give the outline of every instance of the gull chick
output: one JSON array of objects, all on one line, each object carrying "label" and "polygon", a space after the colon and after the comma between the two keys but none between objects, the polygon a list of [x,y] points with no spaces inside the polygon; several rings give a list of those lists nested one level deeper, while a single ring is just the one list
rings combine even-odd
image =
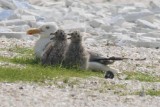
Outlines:
[{"label": "gull chick", "polygon": [[53,45],[48,45],[44,51],[43,56],[42,54],[42,58],[41,61],[42,59],[42,64],[45,65],[50,65],[55,66],[53,65],[58,65],[62,64],[62,62],[64,58],[67,47],[67,36],[63,30],[57,30],[54,35],[56,36],[52,38],[54,40]]},{"label": "gull chick", "polygon": [[68,35],[72,35],[71,36],[70,40],[71,39],[70,45],[68,47],[65,57],[64,61],[64,65],[67,67],[74,68],[82,69],[84,70],[88,68],[89,55],[87,51],[85,49],[82,44],[82,37],[79,31],[75,31],[70,34]]}]

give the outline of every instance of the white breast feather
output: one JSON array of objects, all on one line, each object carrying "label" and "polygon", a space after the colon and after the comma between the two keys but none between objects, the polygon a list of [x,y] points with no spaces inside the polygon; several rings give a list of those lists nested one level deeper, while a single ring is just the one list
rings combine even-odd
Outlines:
[{"label": "white breast feather", "polygon": [[42,53],[44,50],[46,46],[50,41],[50,38],[40,38],[36,43],[34,49],[36,57],[40,58]]}]

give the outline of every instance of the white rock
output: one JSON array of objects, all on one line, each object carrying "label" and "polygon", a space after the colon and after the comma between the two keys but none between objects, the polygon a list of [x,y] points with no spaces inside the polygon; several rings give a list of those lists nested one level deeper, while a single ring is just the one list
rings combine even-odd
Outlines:
[{"label": "white rock", "polygon": [[20,15],[19,15],[16,13],[12,14],[7,18],[9,20],[20,19]]},{"label": "white rock", "polygon": [[126,22],[126,21],[121,25],[123,26],[119,26],[127,29],[133,29],[131,28],[136,27],[136,24],[134,23]]},{"label": "white rock", "polygon": [[[85,16],[86,14],[84,10],[82,9],[78,10],[73,10],[75,11],[69,10],[68,14],[67,12],[65,16],[63,16],[63,20],[71,20],[79,22],[82,21],[84,22],[87,18],[89,16]],[[77,8],[75,9],[80,9],[78,8]]]},{"label": "white rock", "polygon": [[6,36],[4,37],[9,38],[15,38],[20,39],[28,37],[26,36],[26,32],[0,32],[0,37]]},{"label": "white rock", "polygon": [[101,30],[102,29],[107,32],[111,31],[113,28],[110,24],[104,23],[106,24],[102,24],[101,26]]},{"label": "white rock", "polygon": [[158,32],[148,32],[150,33],[145,33],[140,36],[145,37],[158,38],[156,39],[160,38],[160,33]]},{"label": "white rock", "polygon": [[157,29],[157,26],[153,24],[152,23],[145,20],[138,19],[136,22],[137,25],[143,27],[153,29]]},{"label": "white rock", "polygon": [[118,8],[114,6],[113,5],[111,9],[110,7],[110,11],[113,16],[114,16],[118,14]]},{"label": "white rock", "polygon": [[65,0],[65,6],[68,7],[72,6],[72,4],[76,2],[76,0]]},{"label": "white rock", "polygon": [[89,21],[94,19],[98,17],[97,16],[89,13],[83,13],[85,14],[81,14],[80,17],[82,17],[83,21]]},{"label": "white rock", "polygon": [[160,28],[160,20],[159,20],[155,18],[154,19],[153,24],[157,26],[158,28],[159,30]]},{"label": "white rock", "polygon": [[92,4],[91,2],[91,7],[93,11],[97,12],[102,10],[102,5],[100,3]]},{"label": "white rock", "polygon": [[154,1],[150,1],[149,4],[149,6],[153,9],[160,9],[160,7],[158,5],[160,4],[156,4]]},{"label": "white rock", "polygon": [[27,22],[23,20],[19,19],[16,19],[14,20],[1,21],[0,24],[1,25],[5,26],[18,25],[22,25],[27,24]]},{"label": "white rock", "polygon": [[160,43],[158,42],[152,42],[142,41],[138,41],[136,44],[137,47],[142,47],[151,48],[155,48],[160,47]]},{"label": "white rock", "polygon": [[74,7],[70,7],[69,10],[69,12],[78,13],[79,14],[83,14],[84,13],[84,9],[82,8]]},{"label": "white rock", "polygon": [[[102,18],[100,17],[104,18],[107,17],[106,14],[107,16],[106,11],[107,10],[102,9],[100,10],[95,12],[95,14],[96,16]],[[109,13],[108,10],[107,13]]]},{"label": "white rock", "polygon": [[19,19],[15,19],[13,20],[2,21],[1,20],[0,25],[6,26],[19,25],[25,25],[29,23],[30,21],[34,22],[31,20],[25,20]]},{"label": "white rock", "polygon": [[115,43],[115,41],[117,38],[118,37],[111,33],[105,33],[100,37],[98,38],[103,39],[107,39],[109,41],[114,41]]},{"label": "white rock", "polygon": [[119,26],[123,24],[124,21],[125,23],[125,19],[121,16],[114,16],[116,17],[112,17],[110,21],[110,24],[116,25],[120,25]]},{"label": "white rock", "polygon": [[95,19],[89,22],[90,26],[92,26],[94,28],[100,27],[103,23],[104,24],[103,20],[99,19]]},{"label": "white rock", "polygon": [[95,39],[91,38],[87,38],[87,40],[86,38],[84,42],[85,44],[86,45],[87,45],[95,47],[99,44],[98,43]]},{"label": "white rock", "polygon": [[36,20],[35,16],[27,15],[22,15],[21,18],[22,20],[26,20],[27,22],[27,20],[32,21],[36,21]]},{"label": "white rock", "polygon": [[71,6],[72,2],[71,0],[65,0],[65,6],[67,7]]},{"label": "white rock", "polygon": [[5,8],[14,9],[16,9],[16,6],[12,3],[10,1],[4,0],[0,0],[0,5]]},{"label": "white rock", "polygon": [[120,12],[118,13],[123,13],[132,12],[136,10],[136,7],[132,6],[126,6],[118,11]]},{"label": "white rock", "polygon": [[151,32],[153,30],[149,28],[143,28],[139,26],[135,26],[131,28],[132,31],[138,33],[142,33]]},{"label": "white rock", "polygon": [[13,31],[9,28],[4,27],[0,27],[0,32],[11,32]]},{"label": "white rock", "polygon": [[23,25],[21,26],[8,26],[8,28],[12,30],[14,32],[25,32],[31,27],[27,25]]},{"label": "white rock", "polygon": [[120,39],[118,40],[117,40],[115,44],[119,46],[130,46],[128,47],[133,46],[137,46],[137,40],[132,39],[134,40],[128,39]]},{"label": "white rock", "polygon": [[147,5],[142,2],[135,2],[134,5],[136,8],[141,9],[146,9],[147,6],[145,6]]},{"label": "white rock", "polygon": [[86,4],[78,0],[75,2],[71,1],[73,2],[71,6],[74,7],[82,8],[83,9],[87,9],[88,7]]},{"label": "white rock", "polygon": [[130,12],[125,15],[124,16],[125,20],[130,22],[134,22],[138,19],[149,16],[153,15],[153,13],[151,11],[147,10],[142,10],[144,11],[136,12]]},{"label": "white rock", "polygon": [[14,12],[13,10],[8,10],[0,9],[0,17],[1,15],[0,20],[4,20],[9,18],[14,15],[13,11]]},{"label": "white rock", "polygon": [[80,16],[74,13],[67,13],[63,18],[63,20],[69,20],[78,21],[79,23],[80,19]]},{"label": "white rock", "polygon": [[140,47],[153,48],[160,47],[160,43],[156,40],[158,39],[151,36],[153,35],[149,35],[142,33],[137,33],[137,40],[138,40],[136,44],[135,45],[135,46]]},{"label": "white rock", "polygon": [[87,31],[85,30],[89,27],[85,25],[85,23],[76,22],[71,20],[66,20],[66,22],[65,20],[61,26],[60,24],[60,28],[62,28],[62,29],[70,31],[70,30],[74,30]]},{"label": "white rock", "polygon": [[127,29],[114,26],[112,30],[110,31],[113,32],[125,34],[128,34],[129,33],[129,29],[128,31]]},{"label": "white rock", "polygon": [[31,27],[35,28],[40,26],[45,23],[41,22],[37,22],[29,21],[28,25]]},{"label": "white rock", "polygon": [[140,19],[148,21],[152,23],[153,23],[155,19],[155,16],[153,15],[149,15],[151,16],[147,16]]}]

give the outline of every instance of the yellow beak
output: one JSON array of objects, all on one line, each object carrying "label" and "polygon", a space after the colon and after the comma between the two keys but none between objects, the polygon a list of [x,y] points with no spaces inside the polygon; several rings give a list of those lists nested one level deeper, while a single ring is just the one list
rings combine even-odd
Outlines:
[{"label": "yellow beak", "polygon": [[27,31],[28,36],[29,35],[38,34],[42,31],[41,30],[37,28],[32,28],[28,30]]}]

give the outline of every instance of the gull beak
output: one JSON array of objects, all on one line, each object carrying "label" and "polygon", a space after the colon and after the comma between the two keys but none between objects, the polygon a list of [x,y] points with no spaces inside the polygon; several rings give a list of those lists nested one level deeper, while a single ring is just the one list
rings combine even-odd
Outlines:
[{"label": "gull beak", "polygon": [[37,28],[32,28],[28,30],[27,31],[28,36],[29,35],[40,34],[41,32],[41,30]]}]

